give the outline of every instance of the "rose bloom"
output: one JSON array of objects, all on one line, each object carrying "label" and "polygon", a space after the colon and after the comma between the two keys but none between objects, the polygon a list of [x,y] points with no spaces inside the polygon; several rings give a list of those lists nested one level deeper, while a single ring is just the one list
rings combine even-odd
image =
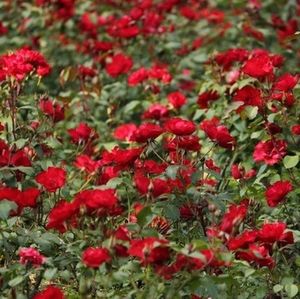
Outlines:
[{"label": "rose bloom", "polygon": [[168,101],[174,108],[178,109],[183,106],[186,102],[187,101],[185,95],[178,91],[177,92],[173,92],[169,94],[168,93],[167,99],[168,97]]},{"label": "rose bloom", "polygon": [[294,243],[294,239],[293,234],[291,231],[286,231],[286,224],[282,222],[275,222],[273,223],[265,223],[262,227],[258,232],[258,240],[264,243],[268,244],[272,244],[276,242],[278,242],[280,246],[281,245],[292,244]]},{"label": "rose bloom", "polygon": [[127,141],[132,141],[134,133],[137,129],[137,126],[133,123],[126,123],[128,124],[123,124],[118,126],[114,131],[113,135],[115,139]]},{"label": "rose bloom", "polygon": [[93,268],[97,268],[104,263],[110,261],[111,258],[109,253],[108,249],[99,247],[89,247],[83,252],[82,256],[82,260],[84,264],[88,267]]},{"label": "rose bloom", "polygon": [[265,193],[268,205],[271,207],[275,207],[280,203],[284,201],[287,194],[292,191],[293,188],[291,183],[288,181],[278,181],[268,187]]},{"label": "rose bloom", "polygon": [[45,261],[46,260],[44,256],[39,253],[39,251],[33,248],[29,247],[30,248],[21,248],[19,251],[20,260],[19,260],[21,264],[25,264],[25,265],[29,264],[35,267],[41,266]]},{"label": "rose bloom", "polygon": [[153,237],[149,237],[142,239],[136,239],[131,241],[130,247],[128,251],[129,255],[136,257],[140,259],[143,265],[152,264],[159,264],[164,262],[168,260],[170,255],[170,251],[168,247],[168,241],[164,239],[160,239]]},{"label": "rose bloom", "polygon": [[196,129],[196,128],[195,124],[191,121],[186,120],[179,118],[174,117],[166,121],[165,126],[166,130],[176,135],[180,136],[185,135],[189,135],[193,133]]},{"label": "rose bloom", "polygon": [[47,287],[42,291],[36,294],[33,298],[34,299],[64,299],[65,297],[63,293],[58,287],[51,285]]},{"label": "rose bloom", "polygon": [[106,72],[113,78],[115,78],[119,76],[120,75],[128,73],[132,67],[133,66],[133,62],[131,58],[121,53],[120,53],[110,57],[110,61],[106,64]]},{"label": "rose bloom", "polygon": [[254,161],[257,162],[263,162],[268,165],[273,165],[277,163],[282,160],[282,159],[286,154],[287,143],[283,140],[278,140],[274,139],[272,140],[264,141],[260,141],[255,147],[253,154]]},{"label": "rose bloom", "polygon": [[291,130],[294,135],[300,135],[300,125],[297,124],[297,125],[292,126]]},{"label": "rose bloom", "polygon": [[65,184],[66,180],[66,172],[64,169],[56,167],[48,167],[48,169],[39,173],[36,177],[35,180],[44,187],[45,187],[46,190],[50,192],[54,192]]},{"label": "rose bloom", "polygon": [[142,143],[146,142],[150,139],[154,139],[156,138],[163,133],[164,130],[158,125],[153,123],[143,123],[137,128],[132,137],[132,141],[133,140],[137,142]]}]

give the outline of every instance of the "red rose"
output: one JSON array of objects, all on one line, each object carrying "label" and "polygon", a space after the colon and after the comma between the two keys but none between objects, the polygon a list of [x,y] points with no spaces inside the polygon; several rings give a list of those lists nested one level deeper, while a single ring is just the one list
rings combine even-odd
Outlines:
[{"label": "red rose", "polygon": [[117,198],[115,193],[116,193],[114,189],[107,189],[103,190],[96,189],[92,190],[86,190],[82,191],[76,195],[74,202],[75,206],[82,205],[86,206],[88,210],[92,211],[100,209],[112,209],[116,206],[117,202]]},{"label": "red rose", "polygon": [[114,138],[119,139],[117,140],[131,141],[133,137],[134,132],[137,130],[137,126],[136,125],[132,123],[127,123],[129,124],[124,124],[117,127],[115,130],[113,134]]},{"label": "red rose", "polygon": [[[262,97],[261,92],[260,90],[252,86],[246,86],[242,88],[238,90],[237,90],[233,97],[234,101],[240,101],[244,103],[243,106],[255,106],[260,107],[263,105],[263,101]],[[242,109],[241,108],[240,106],[238,110]]]},{"label": "red rose", "polygon": [[97,171],[99,167],[100,166],[98,161],[95,161],[93,160],[87,155],[82,154],[82,155],[77,156],[74,165],[78,168],[87,172],[88,173],[93,173]]},{"label": "red rose", "polygon": [[36,188],[28,188],[20,193],[19,202],[20,205],[24,207],[28,207],[35,208],[37,204],[37,198],[38,198],[40,194],[40,190],[39,190]]},{"label": "red rose", "polygon": [[112,151],[108,152],[109,151],[105,151],[102,156],[102,161],[104,165],[108,165],[113,163],[120,166],[128,166],[134,162],[141,154],[143,150],[143,148],[122,149],[118,147],[115,147]]},{"label": "red rose", "polygon": [[87,267],[94,268],[96,269],[104,263],[110,261],[111,259],[108,249],[99,247],[89,247],[83,252],[82,257],[82,261]]},{"label": "red rose", "polygon": [[243,72],[248,75],[255,78],[259,79],[263,79],[271,75],[273,75],[273,71],[274,67],[272,61],[270,57],[267,53],[258,53],[255,55],[247,61],[242,69]]},{"label": "red rose", "polygon": [[296,125],[292,126],[291,130],[294,135],[300,135],[300,125]]},{"label": "red rose", "polygon": [[149,74],[148,70],[143,67],[139,69],[130,74],[128,78],[128,85],[132,87],[137,85],[143,82],[148,79]]},{"label": "red rose", "polygon": [[44,171],[43,171],[36,176],[35,180],[44,187],[45,187],[47,191],[51,192],[55,192],[58,189],[64,186],[66,181],[66,172],[64,169],[56,167],[48,167],[48,169]]},{"label": "red rose", "polygon": [[275,207],[280,203],[285,200],[286,195],[290,192],[291,192],[293,188],[291,183],[288,181],[278,181],[268,187],[265,193],[268,205],[271,207]]},{"label": "red rose", "polygon": [[37,267],[41,266],[45,261],[45,257],[39,253],[39,251],[33,248],[29,247],[30,248],[22,248],[19,250],[20,262],[22,264],[28,265],[27,264]]},{"label": "red rose", "polygon": [[164,262],[168,260],[170,255],[168,245],[168,241],[164,239],[160,239],[153,237],[148,237],[143,239],[136,239],[131,241],[130,249],[129,247],[128,251],[129,255],[136,257],[140,259],[143,265],[152,264],[159,264]]},{"label": "red rose", "polygon": [[229,239],[228,243],[227,244],[228,249],[231,250],[244,249],[248,247],[248,246],[256,241],[257,237],[257,231],[247,231],[247,230],[240,234],[240,235]]},{"label": "red rose", "polygon": [[247,262],[256,264],[261,267],[266,266],[271,269],[275,266],[275,262],[270,255],[268,250],[266,247],[257,245],[252,243],[247,251],[239,251],[235,256],[239,259],[249,261]]},{"label": "red rose", "polygon": [[67,224],[70,223],[74,224],[74,218],[78,212],[78,208],[74,203],[70,203],[64,200],[60,200],[50,211],[48,217],[47,229],[55,229],[62,233],[66,231],[67,227]]},{"label": "red rose", "polygon": [[273,89],[276,90],[280,91],[285,92],[291,91],[296,85],[299,79],[298,76],[293,76],[289,73],[287,73],[285,74],[280,76],[276,81],[273,86]]},{"label": "red rose", "polygon": [[64,107],[57,102],[55,102],[47,98],[42,98],[39,103],[40,110],[46,115],[51,118],[53,122],[58,122],[65,119],[64,111]]},{"label": "red rose", "polygon": [[115,78],[119,76],[120,75],[125,74],[129,72],[133,65],[133,62],[131,58],[120,53],[110,57],[110,63],[109,61],[106,65],[106,71],[111,77]]},{"label": "red rose", "polygon": [[198,98],[197,103],[201,109],[205,109],[209,107],[208,106],[209,102],[215,101],[219,99],[220,95],[215,91],[206,91],[208,92],[204,92],[198,95]]},{"label": "red rose", "polygon": [[189,135],[193,133],[196,129],[196,128],[195,124],[191,121],[186,120],[179,118],[172,118],[168,120],[167,120],[165,124],[165,126],[166,130],[176,135],[180,136],[185,135]]},{"label": "red rose", "polygon": [[235,140],[230,134],[228,130],[225,126],[220,124],[218,119],[214,116],[213,118],[209,120],[205,120],[200,124],[200,128],[204,131],[211,140],[216,142],[220,146],[228,149],[232,149],[236,142]]},{"label": "red rose", "polygon": [[160,120],[160,119],[168,117],[169,113],[168,109],[164,106],[160,104],[153,104],[144,112],[143,117],[145,119],[151,119]]},{"label": "red rose", "polygon": [[80,123],[77,127],[73,129],[69,129],[68,132],[71,137],[72,141],[75,143],[85,142],[85,143],[92,137],[94,133],[92,129],[85,123]]},{"label": "red rose", "polygon": [[158,125],[151,123],[145,123],[141,125],[140,125],[134,133],[132,139],[133,140],[142,143],[146,142],[151,139],[155,139],[156,138],[163,133],[163,129]]},{"label": "red rose", "polygon": [[224,214],[220,227],[221,230],[230,234],[235,226],[238,226],[245,218],[247,213],[248,207],[248,202],[244,201],[246,202],[243,202],[239,205],[234,205],[234,204],[229,207],[227,212]]},{"label": "red rose", "polygon": [[153,65],[149,71],[149,77],[153,79],[155,79],[161,81],[165,84],[171,83],[172,77],[168,70],[165,66],[154,65],[154,67]]},{"label": "red rose", "polygon": [[273,140],[264,141],[260,141],[255,147],[253,154],[254,161],[259,162],[263,162],[267,164],[268,165],[273,165],[277,163],[282,160],[282,159],[286,154],[287,143],[283,140],[279,140],[271,139]]},{"label": "red rose", "polygon": [[168,93],[167,99],[168,97],[168,101],[174,108],[178,109],[182,107],[186,102],[187,100],[185,96],[185,95],[178,91],[177,92],[173,92],[169,94]]},{"label": "red rose", "polygon": [[33,298],[34,299],[64,299],[65,297],[62,291],[57,287],[51,285],[47,287],[42,291],[36,294]]},{"label": "red rose", "polygon": [[166,148],[170,151],[176,151],[177,148],[191,151],[199,151],[201,148],[201,146],[199,142],[199,137],[195,135],[189,135],[187,136],[177,136],[174,138],[170,140],[168,138],[166,141]]},{"label": "red rose", "polygon": [[281,222],[277,222],[273,223],[265,223],[262,227],[258,232],[258,239],[262,242],[269,244],[274,244],[272,243],[278,242],[282,244],[290,244],[294,243],[293,234],[292,232],[286,232],[286,224]]}]

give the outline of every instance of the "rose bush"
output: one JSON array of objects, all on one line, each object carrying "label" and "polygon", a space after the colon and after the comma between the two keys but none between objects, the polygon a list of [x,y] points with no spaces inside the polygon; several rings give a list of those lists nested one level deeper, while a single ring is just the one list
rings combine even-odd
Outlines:
[{"label": "rose bush", "polygon": [[213,298],[298,298],[300,293],[300,210],[299,201],[300,189],[299,152],[300,138],[299,30],[300,1],[146,0],[96,0],[92,1],[56,0],[14,1],[0,1],[0,92],[1,96],[0,143],[0,298]]}]

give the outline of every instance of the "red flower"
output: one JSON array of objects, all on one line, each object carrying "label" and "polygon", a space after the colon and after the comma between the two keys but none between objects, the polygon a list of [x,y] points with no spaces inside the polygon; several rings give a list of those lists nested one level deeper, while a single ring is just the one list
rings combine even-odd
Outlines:
[{"label": "red flower", "polygon": [[165,180],[158,178],[153,179],[151,180],[139,171],[134,176],[134,182],[139,192],[143,195],[148,193],[152,193],[154,197],[157,197],[163,194],[169,193],[171,192],[171,188],[169,183]]},{"label": "red flower", "polygon": [[292,126],[291,130],[294,135],[300,135],[300,125],[296,125]]},{"label": "red flower", "polygon": [[83,252],[82,257],[82,261],[87,267],[94,268],[96,269],[104,263],[110,261],[111,259],[108,249],[99,247],[89,247]]},{"label": "red flower", "polygon": [[[255,106],[260,107],[263,105],[263,101],[262,97],[261,92],[260,90],[252,86],[246,86],[242,88],[238,90],[237,90],[233,98],[235,102],[236,101],[240,101],[244,103],[243,107],[244,106]],[[242,109],[241,108],[240,106],[238,110]]]},{"label": "red flower", "polygon": [[286,154],[287,143],[283,140],[279,140],[274,139],[266,141],[261,141],[256,145],[253,153],[253,157],[255,162],[263,162],[267,164],[268,165],[273,165],[277,163],[282,160],[282,159]]},{"label": "red flower", "polygon": [[45,261],[45,257],[39,253],[39,251],[33,248],[29,247],[30,248],[22,248],[19,250],[20,262],[22,264],[28,265],[27,264],[37,267],[41,266]]},{"label": "red flower", "polygon": [[143,148],[122,149],[118,147],[115,147],[112,151],[108,152],[109,151],[105,151],[102,156],[102,161],[104,165],[112,164],[113,163],[120,166],[128,166],[134,162],[141,154],[143,150]]},{"label": "red flower", "polygon": [[189,270],[191,269],[194,270],[199,270],[204,268],[205,267],[210,265],[214,258],[214,252],[210,249],[205,249],[194,253],[196,253],[202,257],[193,257],[187,256],[183,254],[178,254],[175,261],[174,266],[177,272],[185,268]]},{"label": "red flower", "polygon": [[251,244],[255,242],[257,238],[257,231],[245,231],[240,235],[229,239],[229,240],[227,244],[228,249],[230,250],[234,250],[246,248]]},{"label": "red flower", "polygon": [[215,60],[217,64],[223,67],[224,71],[228,71],[234,63],[235,62],[242,62],[246,60],[249,54],[249,53],[246,49],[240,48],[236,48],[234,49],[230,49],[216,55]]},{"label": "red flower", "polygon": [[0,200],[6,199],[15,202],[21,210],[24,207],[32,207],[32,208],[36,207],[36,205],[37,199],[40,193],[40,191],[36,188],[29,188],[23,191],[18,190],[17,188],[8,187],[4,187],[0,189]]},{"label": "red flower", "polygon": [[288,181],[278,181],[268,187],[265,193],[268,205],[271,207],[275,207],[280,203],[284,201],[287,194],[292,191],[293,188],[291,183]]},{"label": "red flower", "polygon": [[92,173],[96,172],[99,167],[100,166],[98,161],[95,161],[93,160],[87,155],[82,154],[82,155],[77,156],[74,165],[78,168],[87,172],[88,173]]},{"label": "red flower", "polygon": [[48,167],[48,169],[38,174],[35,179],[37,183],[41,184],[42,186],[46,188],[46,190],[50,192],[54,192],[58,189],[64,186],[66,181],[66,172],[64,169],[56,167]]},{"label": "red flower", "polygon": [[275,262],[269,254],[269,252],[267,248],[263,246],[260,246],[252,243],[247,251],[240,251],[236,254],[236,258],[248,261],[249,263],[253,263],[256,264],[261,267],[266,266],[271,269],[275,266]]},{"label": "red flower", "polygon": [[296,85],[299,79],[298,76],[293,76],[289,73],[288,73],[281,75],[276,81],[273,86],[273,89],[276,90],[284,92],[288,92],[292,90]]},{"label": "red flower", "polygon": [[185,104],[187,100],[186,99],[185,95],[178,91],[177,92],[173,92],[169,94],[168,93],[167,99],[168,97],[168,101],[174,108],[178,109]]},{"label": "red flower", "polygon": [[140,259],[143,265],[152,264],[160,264],[168,260],[170,255],[168,245],[168,241],[164,239],[160,239],[153,237],[148,237],[144,239],[136,239],[131,241],[131,245],[128,251],[129,255],[136,257]]},{"label": "red flower", "polygon": [[149,70],[149,76],[150,78],[162,81],[165,84],[171,83],[172,77],[169,72],[165,66],[161,66],[155,65]]},{"label": "red flower", "polygon": [[78,211],[78,207],[73,203],[70,203],[64,200],[60,200],[51,210],[49,213],[48,218],[47,229],[55,229],[62,233],[66,231],[67,227],[67,224],[73,222],[74,225],[74,215],[75,217]]},{"label": "red flower", "polygon": [[46,115],[51,118],[53,122],[58,122],[64,119],[65,118],[64,111],[64,107],[62,106],[58,103],[50,100],[51,99],[46,98],[42,98],[39,103],[39,106],[42,112]]},{"label": "red flower", "polygon": [[250,169],[250,170],[246,172],[244,168],[238,164],[233,164],[231,168],[231,174],[233,178],[237,180],[239,179],[243,179],[247,180],[252,178],[252,177],[256,175],[256,171],[254,169]]},{"label": "red flower", "polygon": [[93,212],[94,211],[100,209],[112,209],[116,206],[117,202],[117,198],[115,193],[116,193],[114,189],[109,189],[101,190],[95,189],[93,190],[86,190],[82,191],[76,195],[74,203],[77,206],[83,205],[87,207],[88,210]]},{"label": "red flower", "polygon": [[234,227],[239,225],[245,218],[247,213],[248,205],[248,201],[244,201],[239,205],[231,205],[228,210],[224,215],[220,226],[220,229],[225,232],[230,234],[233,231]]},{"label": "red flower", "polygon": [[195,124],[191,121],[186,120],[179,118],[172,118],[167,121],[166,120],[165,126],[166,130],[176,135],[180,136],[185,135],[189,135],[193,133],[196,129],[196,128]]},{"label": "red flower", "polygon": [[131,58],[120,53],[110,57],[110,63],[109,61],[106,65],[106,71],[111,77],[115,78],[119,76],[120,75],[125,74],[129,72],[133,65],[133,62]]},{"label": "red flower", "polygon": [[128,85],[131,86],[135,86],[143,82],[148,79],[149,74],[148,70],[143,67],[139,69],[130,74],[128,78]]},{"label": "red flower", "polygon": [[28,207],[35,208],[37,204],[37,198],[38,198],[40,194],[40,190],[39,190],[36,188],[29,188],[25,190],[21,192],[20,191],[19,204],[20,205],[24,207]]},{"label": "red flower", "polygon": [[129,124],[124,124],[117,127],[115,130],[113,134],[114,138],[118,139],[119,140],[131,141],[133,137],[134,133],[137,129],[137,127],[136,125],[132,123],[127,123]]},{"label": "red flower", "polygon": [[257,30],[248,24],[244,23],[242,27],[243,30],[245,34],[254,38],[260,41],[263,41],[264,39],[264,34],[261,32]]},{"label": "red flower", "polygon": [[73,129],[69,129],[68,132],[71,137],[72,141],[75,143],[85,142],[85,143],[94,135],[94,131],[85,123],[80,123],[77,127]]},{"label": "red flower", "polygon": [[205,109],[209,107],[208,106],[209,102],[215,101],[219,99],[220,95],[215,91],[206,91],[208,92],[203,92],[203,93],[198,95],[198,98],[197,103],[201,109]]},{"label": "red flower", "polygon": [[155,139],[156,138],[163,133],[163,129],[158,125],[151,123],[145,123],[141,125],[140,125],[134,133],[132,139],[133,140],[142,143],[146,142],[151,139]]},{"label": "red flower", "polygon": [[286,224],[281,222],[277,222],[273,223],[268,223],[264,224],[260,230],[258,232],[258,239],[262,242],[269,244],[274,244],[272,243],[278,242],[281,244],[290,244],[294,243],[293,234],[292,232],[285,232],[286,228]]},{"label": "red flower", "polygon": [[3,35],[5,35],[8,31],[7,27],[0,21],[0,36]]},{"label": "red flower", "polygon": [[215,117],[213,117],[213,118],[209,120],[205,120],[200,124],[200,128],[204,131],[211,140],[216,142],[220,146],[228,149],[232,149],[236,142],[235,140],[230,134],[228,130],[224,125],[220,125],[219,121],[220,120]]},{"label": "red flower", "polygon": [[168,117],[169,113],[168,109],[164,106],[160,104],[153,104],[144,112],[143,117],[145,119],[153,119],[160,120],[160,119]]},{"label": "red flower", "polygon": [[24,79],[28,75],[32,72],[35,71],[36,74],[40,76],[44,76],[50,73],[51,69],[50,65],[46,61],[42,54],[39,53],[39,52],[27,49],[21,49],[11,54],[5,55],[0,56],[0,82],[6,79],[6,77],[13,77],[20,81]]},{"label": "red flower", "polygon": [[65,297],[62,291],[57,287],[51,285],[47,287],[46,288],[46,289],[36,294],[33,298],[34,299],[64,299]]},{"label": "red flower", "polygon": [[248,75],[255,78],[259,79],[263,79],[271,75],[273,75],[273,71],[274,67],[272,61],[270,57],[267,53],[256,53],[256,55],[255,55],[246,62],[242,69],[243,72]]},{"label": "red flower", "polygon": [[166,145],[168,150],[172,151],[176,151],[177,148],[191,151],[199,151],[201,148],[201,146],[199,142],[199,137],[194,135],[190,135],[186,136],[177,136],[174,138],[170,140],[167,140],[167,144]]}]

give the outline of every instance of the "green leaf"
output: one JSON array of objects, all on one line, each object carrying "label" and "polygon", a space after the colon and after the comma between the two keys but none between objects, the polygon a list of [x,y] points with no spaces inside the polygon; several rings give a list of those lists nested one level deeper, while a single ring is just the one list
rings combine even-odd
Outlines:
[{"label": "green leaf", "polygon": [[152,220],[154,216],[153,212],[152,211],[151,207],[145,207],[139,212],[137,216],[138,224],[142,227],[150,223]]},{"label": "green leaf", "polygon": [[168,178],[172,179],[176,179],[177,174],[178,170],[181,167],[177,165],[170,165],[172,166],[168,166],[166,170],[166,174],[168,177]]},{"label": "green leaf", "polygon": [[8,282],[8,283],[10,287],[14,287],[21,283],[24,279],[24,276],[18,276],[16,277]]},{"label": "green leaf", "polygon": [[283,288],[283,286],[279,284],[277,284],[273,286],[273,290],[275,293],[279,293]]},{"label": "green leaf", "polygon": [[172,205],[166,205],[164,208],[164,214],[166,217],[167,218],[173,221],[175,221],[179,219],[180,215],[179,209],[176,206]]},{"label": "green leaf", "polygon": [[0,219],[5,220],[7,219],[11,211],[16,211],[17,207],[18,207],[16,203],[11,201],[6,200],[2,200],[1,202],[0,200]]},{"label": "green leaf", "polygon": [[135,109],[139,104],[140,106],[140,101],[134,100],[130,102],[124,107],[123,112],[125,114],[126,114],[131,111]]},{"label": "green leaf", "polygon": [[44,278],[49,281],[50,280],[52,280],[57,272],[57,268],[52,268],[54,269],[47,269],[44,274]]},{"label": "green leaf", "polygon": [[254,106],[247,106],[246,108],[245,106],[244,112],[245,110],[245,115],[251,120],[255,118],[257,115],[258,111],[258,107]]},{"label": "green leaf", "polygon": [[298,293],[298,289],[297,285],[293,284],[287,284],[289,285],[285,285],[285,290],[289,298],[294,298]]},{"label": "green leaf", "polygon": [[285,156],[285,158],[283,160],[284,167],[287,169],[293,168],[294,167],[298,164],[299,160],[299,156],[297,155],[295,156]]}]

